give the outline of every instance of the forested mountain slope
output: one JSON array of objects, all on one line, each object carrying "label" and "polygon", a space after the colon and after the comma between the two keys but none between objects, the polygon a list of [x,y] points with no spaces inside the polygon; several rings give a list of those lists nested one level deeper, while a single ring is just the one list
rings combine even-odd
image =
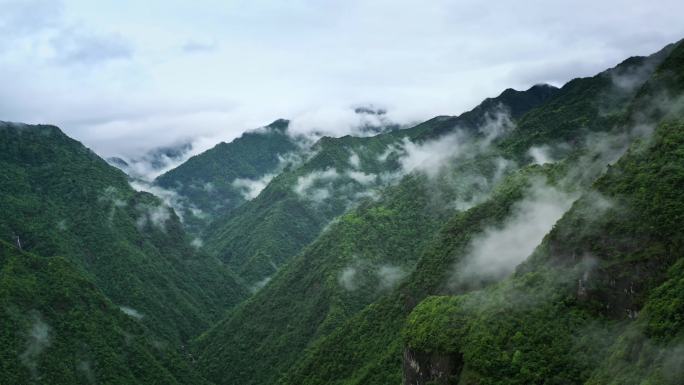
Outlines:
[{"label": "forested mountain slope", "polygon": [[[52,125],[0,124],[0,384],[48,383],[305,385],[440,384],[481,385],[491,384],[676,385],[684,380],[684,256],[684,44],[678,42],[648,57],[633,57],[595,76],[572,80],[560,88],[539,84],[523,92],[509,89],[458,116],[439,116],[409,128],[364,125],[357,136],[324,137],[314,143],[288,132],[289,122],[282,119],[196,156],[145,186],[161,196],[135,190],[139,184]],[[362,107],[357,114],[385,114]]]},{"label": "forested mountain slope", "polygon": [[[454,248],[464,250],[470,239],[503,222],[512,214],[530,207],[561,206],[556,212],[557,219],[581,191],[586,191],[597,176],[634,140],[642,136],[639,130],[617,128],[632,104],[635,95],[657,66],[670,53],[671,47],[649,58],[633,58],[595,77],[571,81],[545,103],[509,122],[498,120],[492,125],[496,110],[481,111],[480,119],[473,118],[473,112],[463,115],[479,122],[479,126],[456,125],[452,118],[438,118],[412,129],[425,144],[435,137],[443,140],[455,132],[459,141],[447,142],[452,153],[446,164],[404,177],[397,187],[388,187],[378,202],[366,202],[330,226],[315,242],[283,268],[266,287],[197,341],[201,370],[216,382],[271,383],[279,379],[285,383],[399,383],[402,343],[399,334],[407,314],[425,295],[446,290],[471,290],[498,280],[502,273],[497,271],[463,282],[452,282],[446,286],[443,277],[453,275]],[[397,290],[378,290],[386,279],[391,270],[394,285],[404,282]],[[641,74],[631,87],[622,87],[620,81],[633,72]],[[559,162],[556,166],[521,166],[533,162]],[[459,152],[458,142],[468,143],[475,151]],[[544,229],[534,229],[539,239],[551,228],[552,222]],[[433,129],[440,122],[449,122],[450,130]],[[403,233],[409,228],[427,228],[426,232]],[[405,153],[397,152],[395,160],[400,164]],[[258,347],[255,352],[244,354],[250,345]],[[503,128],[503,132],[492,133],[492,128]]]},{"label": "forested mountain slope", "polygon": [[159,336],[176,344],[197,334],[222,315],[225,310],[243,298],[245,290],[233,275],[215,259],[197,252],[190,244],[175,213],[150,194],[133,191],[123,173],[107,163],[78,142],[69,138],[54,126],[33,126],[3,122],[0,126],[0,167],[3,171],[0,177],[0,240],[19,245],[24,250],[46,257],[61,256],[68,259],[117,305],[132,309],[142,317],[142,321]]},{"label": "forested mountain slope", "polygon": [[271,181],[259,195],[231,213],[214,221],[206,235],[207,251],[223,260],[246,279],[258,284],[273,275],[283,263],[301,251],[303,247],[313,241],[328,223],[363,200],[375,197],[385,187],[396,184],[413,165],[400,163],[399,157],[406,152],[405,141],[414,138],[423,140],[461,127],[476,134],[481,127],[495,128],[520,115],[555,94],[556,88],[540,84],[524,92],[508,90],[496,98],[489,99],[472,111],[457,117],[439,117],[411,128],[398,130],[370,137],[361,137],[323,138],[311,148],[309,157],[301,165],[286,170]]},{"label": "forested mountain slope", "polygon": [[289,123],[287,120],[278,120],[262,128],[246,132],[230,143],[221,142],[211,149],[192,157],[179,166],[155,178],[154,184],[179,194],[180,203],[176,208],[180,210],[187,227],[198,235],[214,218],[226,214],[246,201],[256,196],[273,177],[291,162],[296,162],[298,153],[305,144],[302,140],[289,135],[287,131]]},{"label": "forested mountain slope", "polygon": [[[555,264],[545,266],[550,275],[533,274],[507,281],[482,293],[476,292],[470,297],[428,301],[412,315],[403,342],[400,333],[407,313],[427,295],[471,290],[483,282],[463,282],[458,261],[473,253],[472,235],[503,222],[513,191],[503,184],[501,192],[484,204],[457,215],[449,222],[426,250],[413,274],[394,295],[369,306],[326,338],[319,341],[285,378],[284,383],[311,384],[323,383],[378,384],[401,381],[402,350],[405,343],[409,348],[403,353],[404,377],[406,383],[543,383],[581,383],[604,372],[627,366],[614,366],[614,362],[597,370],[598,359],[614,360],[615,354],[640,366],[638,378],[652,372],[665,373],[658,368],[673,364],[667,361],[666,349],[646,344],[641,355],[630,355],[616,335],[591,326],[605,317],[600,313],[577,315],[574,310],[557,311],[557,303],[547,307],[539,306],[542,297],[570,298],[586,291],[585,273],[596,265],[580,250],[572,250],[576,270],[556,270]],[[682,48],[678,46],[639,92],[637,98],[622,109],[625,113],[605,141],[594,135],[588,137],[589,149],[560,163],[548,176],[563,175],[562,184],[581,179],[588,180],[605,167],[597,167],[624,151],[624,144],[639,138],[649,144],[648,132],[642,132],[643,125],[661,120],[662,114],[652,112],[665,109],[676,115],[681,96]],[[666,173],[662,191],[670,198],[668,208],[681,206],[674,194],[682,176],[665,171],[681,162],[681,151],[675,146],[669,148],[650,147],[651,156],[661,159],[637,158],[632,154],[610,169],[612,174],[632,183],[628,191],[654,197],[662,194],[644,187]],[[607,191],[599,193],[591,189],[573,208],[571,213],[602,217],[608,210],[619,217],[625,207],[614,204]],[[638,235],[619,235],[624,228],[619,226],[612,231],[600,227],[586,245],[604,243],[612,255],[618,252],[616,241],[640,243]],[[635,294],[636,286],[629,285],[629,262],[614,271],[615,276],[602,282],[615,286],[614,292]],[[568,213],[551,233],[563,239],[567,235],[558,228],[562,225],[579,234],[592,233],[586,222],[570,221]],[[681,126],[664,125],[655,138],[663,136],[668,143],[680,135]],[[613,308],[620,318],[635,314],[642,304],[626,308],[603,302],[599,307]],[[523,118],[518,128],[523,133],[525,119],[545,115],[552,119],[554,110],[563,112],[555,99],[556,108],[549,111],[542,107]],[[643,167],[642,173],[620,172],[622,162]],[[614,383],[628,383],[634,372],[625,370]],[[501,143],[504,148],[523,141],[524,137],[513,137]],[[503,239],[498,250],[504,254],[515,242]],[[652,276],[646,274],[631,282],[635,285],[649,282]],[[641,227],[639,216],[647,213],[643,212],[629,218],[631,225]],[[584,329],[566,329],[579,321],[584,322]],[[463,315],[462,308],[488,314],[484,317],[479,313]],[[618,342],[608,354],[605,348],[612,341]],[[512,348],[513,344],[525,345],[527,350]],[[611,383],[607,376],[595,383]],[[600,279],[592,277],[591,284],[601,283]],[[675,304],[670,296],[662,303]],[[558,345],[547,347],[550,341],[557,341]],[[629,59],[627,65],[643,59]],[[617,234],[615,241],[611,241],[610,234]],[[488,365],[474,370],[473,365]],[[660,204],[651,202],[652,210]],[[474,340],[461,339],[466,334]]]},{"label": "forested mountain slope", "polygon": [[204,380],[195,374],[184,358],[165,342],[154,337],[133,312],[126,313],[106,297],[93,282],[86,278],[68,261],[61,257],[44,258],[20,251],[16,246],[0,241],[0,350],[0,382],[7,385],[42,384],[90,384],[95,383],[118,384],[206,384]]}]

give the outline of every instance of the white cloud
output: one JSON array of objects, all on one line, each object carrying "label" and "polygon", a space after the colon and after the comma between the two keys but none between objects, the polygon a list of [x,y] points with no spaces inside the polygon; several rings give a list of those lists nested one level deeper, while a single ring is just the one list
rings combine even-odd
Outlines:
[{"label": "white cloud", "polygon": [[[175,191],[163,188],[157,185],[154,185],[144,181],[138,180],[129,180],[129,183],[132,188],[137,191],[147,192],[161,199],[164,205],[174,209],[176,213],[182,221],[184,218],[184,213],[190,212],[197,217],[201,217],[205,214],[201,210],[187,204],[186,200]],[[144,225],[144,219],[141,219],[141,224]]]},{"label": "white cloud", "polygon": [[399,267],[392,265],[381,265],[376,271],[376,275],[378,278],[380,285],[381,289],[391,289],[395,287],[406,275],[406,271]]},{"label": "white cloud", "polygon": [[368,185],[376,181],[376,176],[373,174],[368,174],[363,172],[357,171],[347,171],[345,174],[349,177],[354,180],[360,184],[364,185]]},{"label": "white cloud", "polygon": [[199,249],[203,247],[204,243],[202,239],[200,238],[194,238],[191,242],[190,244],[196,249]]},{"label": "white cloud", "polygon": [[38,361],[39,357],[50,344],[51,342],[51,327],[44,321],[39,313],[34,313],[32,319],[33,317],[32,323],[27,335],[26,348],[19,357],[23,365],[28,367],[33,377],[37,377]]},{"label": "white cloud", "polygon": [[405,139],[403,144],[404,155],[398,160],[405,172],[421,171],[430,176],[436,176],[449,159],[456,157],[464,150],[465,136],[460,130],[437,139],[431,140],[421,143],[415,143]]},{"label": "white cloud", "polygon": [[139,204],[137,208],[140,214],[136,222],[138,229],[141,230],[148,224],[158,228],[159,230],[166,231],[166,223],[171,217],[170,207],[163,205],[154,206],[156,205]]},{"label": "white cloud", "polygon": [[329,168],[322,171],[315,171],[303,176],[298,177],[297,182],[294,187],[294,191],[301,197],[307,199],[320,203],[330,197],[331,192],[328,190],[332,188],[331,183],[340,177],[341,174],[334,168]]},{"label": "white cloud", "polygon": [[255,283],[250,287],[250,291],[253,293],[257,292],[267,285],[270,281],[272,277],[266,277],[261,280]]},{"label": "white cloud", "polygon": [[542,146],[534,146],[529,149],[528,153],[533,159],[533,163],[541,165],[549,163],[553,163],[553,160],[550,155],[550,148],[547,144]]},{"label": "white cloud", "polygon": [[358,288],[358,284],[356,281],[357,271],[358,270],[354,267],[349,266],[344,268],[340,273],[338,277],[338,282],[345,290],[352,291],[356,290]]},{"label": "white cloud", "polygon": [[516,204],[510,217],[505,220],[503,224],[487,229],[479,236],[472,240],[470,246],[471,250],[465,258],[455,266],[455,271],[452,284],[457,285],[462,283],[501,279],[514,271],[515,267],[525,260],[534,250],[556,222],[570,207],[575,197],[548,185],[541,181],[535,181],[524,199]]},{"label": "white cloud", "polygon": [[130,307],[124,306],[119,306],[120,310],[125,314],[133,318],[137,319],[141,319],[144,317],[141,313],[134,309]]},{"label": "white cloud", "polygon": [[361,165],[360,162],[360,158],[358,154],[356,152],[352,151],[352,152],[349,159],[349,164],[355,169],[359,169]]},{"label": "white cloud", "polygon": [[399,154],[399,161],[405,173],[420,171],[431,177],[435,177],[450,160],[462,156],[471,156],[487,150],[493,141],[515,128],[508,113],[501,109],[496,110],[485,114],[484,121],[477,129],[483,137],[476,138],[468,134],[462,129],[457,127],[451,132],[441,137],[417,143],[404,138],[400,146],[391,146],[380,156],[380,160],[386,159],[390,153],[396,150]]},{"label": "white cloud", "polygon": [[[437,0],[428,6],[417,0],[324,2],[310,0],[284,3],[260,1],[236,4],[213,2],[202,6],[157,0],[141,2],[27,1],[0,1],[0,79],[1,117],[5,120],[55,123],[105,156],[122,154],[134,156],[152,148],[186,139],[195,140],[199,150],[281,117],[292,118],[295,132],[319,131],[341,135],[358,128],[359,114],[353,113],[353,106],[381,104],[394,122],[407,123],[445,114],[457,114],[509,87],[522,89],[539,82],[562,83],[574,77],[594,74],[632,55],[648,54],[684,36],[684,25],[677,19],[684,7],[681,1],[667,0],[657,3],[638,1],[588,1],[552,4]],[[377,119],[377,115],[363,114],[362,119]]]},{"label": "white cloud", "polygon": [[231,183],[234,188],[240,189],[245,199],[250,200],[256,198],[259,194],[270,182],[276,175],[275,173],[264,174],[261,178],[255,180],[246,178],[237,178]]}]

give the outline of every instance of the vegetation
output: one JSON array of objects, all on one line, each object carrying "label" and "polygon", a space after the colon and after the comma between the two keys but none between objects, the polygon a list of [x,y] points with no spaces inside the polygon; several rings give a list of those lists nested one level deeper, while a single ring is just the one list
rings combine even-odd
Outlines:
[{"label": "vegetation", "polygon": [[194,234],[199,236],[212,220],[229,212],[246,201],[246,196],[251,192],[235,181],[244,180],[255,181],[277,172],[287,165],[289,159],[297,154],[303,144],[288,134],[287,130],[289,125],[288,120],[277,120],[269,125],[253,131],[248,131],[230,143],[221,142],[211,149],[189,159],[179,166],[157,177],[154,182],[157,186],[171,190],[180,195],[182,204],[178,208],[186,221],[186,228]]},{"label": "vegetation", "polygon": [[[131,189],[127,176],[54,127],[0,123],[0,322],[0,383],[291,384],[398,384],[410,377],[420,384],[616,384],[672,385],[682,383],[684,338],[684,196],[684,45],[678,43],[648,57],[634,57],[593,77],[573,80],[561,88],[539,85],[524,91],[508,90],[461,115],[438,117],[410,128],[389,130],[370,137],[323,138],[307,146],[289,134],[284,120],[203,153],[157,179],[156,184],[181,195],[180,216],[155,196]],[[503,238],[483,267],[470,265],[491,239]],[[426,153],[430,168],[410,168],[406,163],[416,151]],[[556,225],[545,227],[529,214],[536,203]],[[538,238],[513,231],[529,224],[540,226]],[[265,177],[254,191],[244,186]],[[510,260],[506,249],[525,254]],[[497,266],[496,274],[478,274]]]},{"label": "vegetation", "polygon": [[204,380],[195,374],[184,358],[171,346],[155,337],[136,317],[126,314],[100,291],[93,282],[84,277],[70,262],[60,257],[44,258],[23,252],[0,240],[0,345],[0,370],[3,384],[85,384],[96,383],[119,384],[206,384]]},{"label": "vegetation", "polygon": [[232,274],[215,259],[195,251],[175,214],[152,195],[135,191],[129,186],[126,176],[77,142],[67,137],[57,127],[2,124],[0,128],[0,166],[3,170],[0,186],[0,239],[12,244],[20,244],[22,249],[45,257],[60,256],[66,258],[116,304],[134,309],[144,316],[142,321],[159,336],[175,344],[193,337],[222,315],[225,309],[237,303],[246,294],[244,288]]}]

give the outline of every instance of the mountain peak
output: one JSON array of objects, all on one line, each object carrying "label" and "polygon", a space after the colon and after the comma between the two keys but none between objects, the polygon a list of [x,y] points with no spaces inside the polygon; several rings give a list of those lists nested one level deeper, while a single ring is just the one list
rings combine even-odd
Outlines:
[{"label": "mountain peak", "polygon": [[285,132],[288,129],[290,122],[289,120],[281,118],[279,118],[266,126],[266,127],[275,131]]}]

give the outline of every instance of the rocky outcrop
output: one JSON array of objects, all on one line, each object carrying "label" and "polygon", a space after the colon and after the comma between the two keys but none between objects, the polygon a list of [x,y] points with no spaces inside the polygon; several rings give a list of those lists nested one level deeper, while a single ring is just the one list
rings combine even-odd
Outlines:
[{"label": "rocky outcrop", "polygon": [[429,384],[444,385],[457,384],[463,365],[463,358],[461,354],[455,353],[425,352],[417,351],[407,347],[404,349],[402,374],[404,385],[424,385]]}]

